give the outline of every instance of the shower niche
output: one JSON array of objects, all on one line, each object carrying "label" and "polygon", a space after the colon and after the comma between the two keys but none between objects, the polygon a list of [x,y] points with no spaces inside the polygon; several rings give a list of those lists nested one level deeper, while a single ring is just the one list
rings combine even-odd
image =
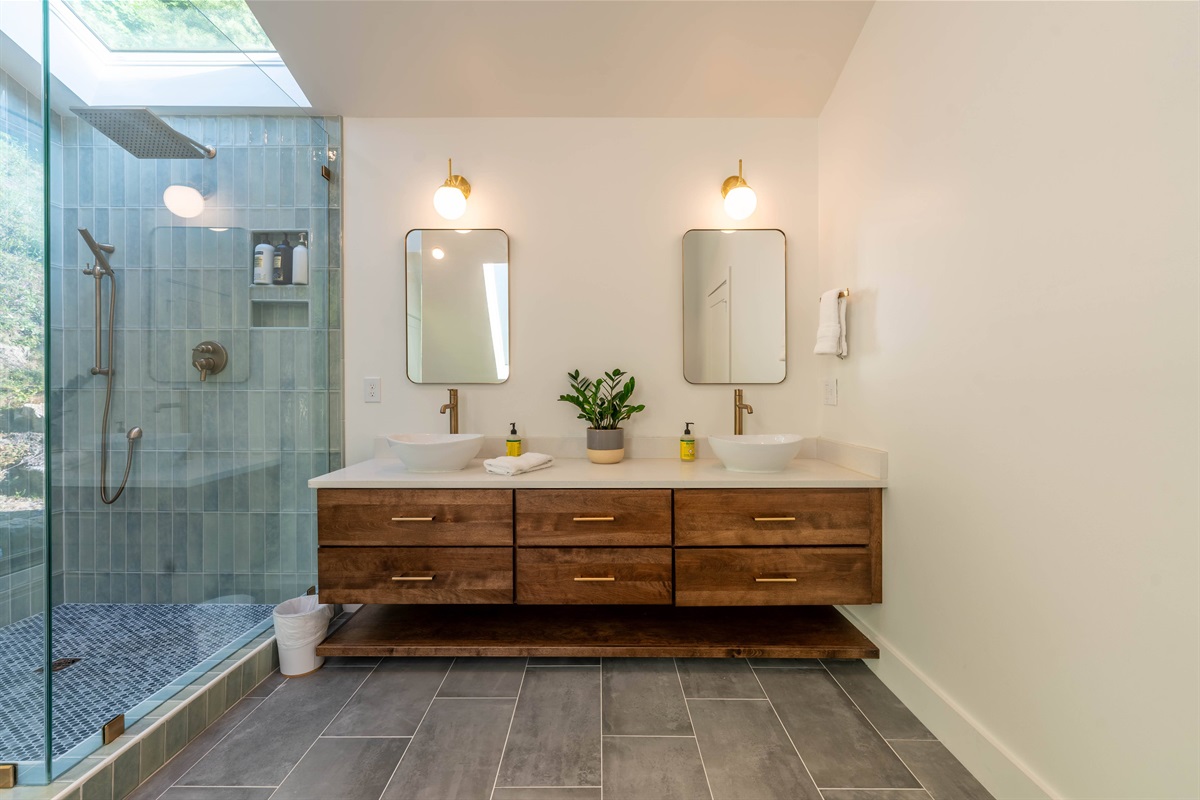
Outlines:
[{"label": "shower niche", "polygon": [[311,240],[310,231],[297,229],[251,230],[251,244],[249,277],[250,289],[250,325],[255,328],[309,328],[309,318],[311,265],[309,248]]}]

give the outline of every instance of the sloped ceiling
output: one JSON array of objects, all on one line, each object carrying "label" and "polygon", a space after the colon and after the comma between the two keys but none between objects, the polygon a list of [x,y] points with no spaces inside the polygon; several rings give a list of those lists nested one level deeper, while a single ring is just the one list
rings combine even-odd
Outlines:
[{"label": "sloped ceiling", "polygon": [[250,6],[317,112],[357,117],[813,117],[821,113],[873,3],[844,0],[829,2],[652,0],[249,0]]}]

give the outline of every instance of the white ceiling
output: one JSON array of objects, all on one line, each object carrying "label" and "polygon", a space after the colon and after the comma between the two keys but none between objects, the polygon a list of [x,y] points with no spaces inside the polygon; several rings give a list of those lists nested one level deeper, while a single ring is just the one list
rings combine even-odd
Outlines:
[{"label": "white ceiling", "polygon": [[317,112],[357,117],[815,117],[821,112],[873,4],[851,0],[817,2],[717,0],[248,0],[251,8]]}]

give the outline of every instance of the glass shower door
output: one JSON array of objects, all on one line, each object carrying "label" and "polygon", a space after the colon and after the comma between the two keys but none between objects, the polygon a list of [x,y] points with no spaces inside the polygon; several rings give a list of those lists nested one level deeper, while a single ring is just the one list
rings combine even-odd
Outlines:
[{"label": "glass shower door", "polygon": [[48,667],[45,566],[48,555],[45,480],[45,394],[46,350],[44,310],[49,223],[61,221],[61,197],[48,191],[48,158],[57,156],[61,129],[43,124],[44,62],[42,50],[45,8],[36,0],[16,0],[0,3],[0,365],[0,654],[0,786],[16,777],[21,783],[43,783],[47,777]]},{"label": "glass shower door", "polygon": [[[330,184],[321,171],[336,151],[340,122],[306,116],[281,89],[265,105],[279,109],[271,115],[218,106],[182,115],[163,105],[163,95],[149,84],[120,105],[139,107],[136,114],[73,101],[55,106],[62,130],[62,224],[55,229],[52,283],[60,301],[51,316],[50,346],[55,358],[49,398],[53,455],[53,554],[50,571],[54,656],[74,660],[53,676],[52,773],[58,775],[102,744],[101,726],[121,714],[127,727],[159,713],[160,704],[215,667],[223,657],[269,626],[272,606],[305,591],[315,580],[315,509],[305,481],[339,459],[330,437],[337,373],[329,359],[337,267],[330,255]],[[286,243],[295,267],[297,244],[307,247],[308,282],[254,283],[254,248],[264,239],[279,250]],[[71,95],[70,52],[52,29],[52,65],[63,64],[54,86]],[[255,73],[268,73],[234,47],[228,55]],[[189,158],[187,139],[205,148]]]}]

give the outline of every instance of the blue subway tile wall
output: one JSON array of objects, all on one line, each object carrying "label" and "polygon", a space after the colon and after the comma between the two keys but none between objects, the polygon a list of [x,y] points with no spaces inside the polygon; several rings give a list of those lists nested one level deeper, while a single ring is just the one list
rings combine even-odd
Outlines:
[{"label": "blue subway tile wall", "polygon": [[[217,158],[179,161],[137,160],[79,119],[63,119],[63,264],[55,271],[65,310],[54,326],[52,348],[58,356],[52,380],[55,514],[55,603],[195,603],[218,599],[271,604],[301,593],[315,582],[315,497],[306,480],[341,465],[341,391],[340,310],[341,244],[330,235],[340,227],[340,190],[319,174],[340,149],[340,119],[260,116],[167,116],[167,124],[217,147]],[[126,430],[142,426],[125,494],[112,507],[100,503],[97,489],[104,378],[89,374],[94,360],[93,284],[78,271],[92,258],[75,229],[88,228],[98,241],[115,245],[111,259],[118,287],[114,383],[109,433],[109,492],[119,483],[126,459]],[[255,230],[310,230],[310,284],[306,287],[250,286]],[[205,196],[205,210],[192,220],[175,217],[162,203],[163,190],[176,183],[197,187]],[[222,343],[230,354],[227,369],[202,381],[191,363],[192,347],[207,339]]]}]

